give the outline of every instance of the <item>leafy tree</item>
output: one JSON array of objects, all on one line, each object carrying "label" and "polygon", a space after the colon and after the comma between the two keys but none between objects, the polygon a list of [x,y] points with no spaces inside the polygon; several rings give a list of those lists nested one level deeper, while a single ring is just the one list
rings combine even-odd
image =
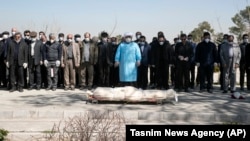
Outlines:
[{"label": "leafy tree", "polygon": [[200,42],[204,32],[210,32],[211,36],[215,35],[214,34],[214,30],[211,26],[207,21],[203,21],[203,22],[198,24],[198,27],[193,29],[194,30],[189,33],[190,34],[194,37],[193,38],[194,42]]},{"label": "leafy tree", "polygon": [[231,33],[237,36],[237,39],[240,43],[242,35],[246,33],[250,34],[248,33],[250,33],[249,29],[250,31],[250,6],[248,6],[244,9],[239,11],[239,13],[235,14],[235,16],[231,19],[235,25],[236,26],[229,27],[229,29],[230,33]]}]

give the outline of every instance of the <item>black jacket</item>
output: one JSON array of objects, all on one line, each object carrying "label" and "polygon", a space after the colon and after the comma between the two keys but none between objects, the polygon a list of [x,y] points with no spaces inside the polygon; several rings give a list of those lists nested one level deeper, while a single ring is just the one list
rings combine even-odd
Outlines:
[{"label": "black jacket", "polygon": [[181,42],[176,44],[175,49],[175,53],[176,63],[180,62],[181,60],[177,57],[182,56],[185,58],[187,57],[189,58],[188,62],[191,62],[191,58],[192,58],[194,54],[193,52],[193,48],[191,44],[190,44],[187,40],[185,45]]},{"label": "black jacket", "polygon": [[202,65],[200,66],[205,65],[213,65],[215,62],[218,63],[218,52],[215,44],[211,42],[205,43],[207,42],[203,41],[199,43],[196,48],[195,58],[195,62],[198,62]]},{"label": "black jacket", "polygon": [[246,66],[247,68],[250,67],[250,42],[245,48],[245,55],[246,53],[245,58]]},{"label": "black jacket", "polygon": [[41,60],[42,62],[43,60],[43,44],[40,40],[36,40],[35,42],[34,49],[34,55],[32,59],[31,52],[31,44],[29,45],[28,52],[28,56],[29,64],[33,63],[32,61],[34,57],[34,65],[39,65]]},{"label": "black jacket", "polygon": [[160,45],[159,42],[154,43],[152,47],[151,48],[151,61],[152,65],[158,66],[161,65],[173,64],[173,59],[174,61],[173,56],[174,58],[173,49],[171,47],[170,43],[167,41],[162,45]]},{"label": "black jacket", "polygon": [[19,44],[18,57],[18,64],[19,66],[23,66],[23,63],[28,63],[28,47],[24,40],[22,38],[21,41],[18,43],[17,43],[13,40],[9,40],[8,44],[7,53],[7,63],[8,61],[10,66],[13,65],[14,65],[15,51],[16,45]]}]

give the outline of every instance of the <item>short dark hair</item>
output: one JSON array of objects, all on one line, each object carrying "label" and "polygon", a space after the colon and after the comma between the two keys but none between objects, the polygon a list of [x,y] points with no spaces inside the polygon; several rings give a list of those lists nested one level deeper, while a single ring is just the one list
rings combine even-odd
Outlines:
[{"label": "short dark hair", "polygon": [[25,29],[24,34],[29,33],[30,33],[30,30],[26,30]]},{"label": "short dark hair", "polygon": [[7,34],[7,35],[11,34],[7,31],[5,31],[1,34],[3,35]]},{"label": "short dark hair", "polygon": [[0,37],[4,37],[3,36],[0,32]]},{"label": "short dark hair", "polygon": [[192,35],[190,34],[187,36],[192,38]]},{"label": "short dark hair", "polygon": [[45,34],[45,32],[41,31],[40,30],[39,35],[42,34],[46,35]]},{"label": "short dark hair", "polygon": [[140,39],[146,39],[146,37],[142,35],[141,37],[140,35]]},{"label": "short dark hair", "polygon": [[234,40],[234,36],[232,35],[228,35],[228,40],[231,36]]},{"label": "short dark hair", "polygon": [[101,37],[108,37],[108,33],[104,31],[102,32],[101,33]]},{"label": "short dark hair", "polygon": [[180,38],[181,37],[186,37],[188,35],[184,34],[181,34]]},{"label": "short dark hair", "polygon": [[59,37],[64,37],[64,34],[63,33],[59,33],[58,36]]},{"label": "short dark hair", "polygon": [[159,34],[158,39],[160,38],[164,38],[165,39],[164,35],[160,35]]},{"label": "short dark hair", "polygon": [[74,37],[75,38],[81,37],[81,35],[79,34],[75,34]]},{"label": "short dark hair", "polygon": [[210,33],[208,32],[204,32],[203,35],[203,37],[208,36],[210,36]]},{"label": "short dark hair", "polygon": [[247,36],[249,35],[247,34],[243,34],[242,39],[243,39]]}]

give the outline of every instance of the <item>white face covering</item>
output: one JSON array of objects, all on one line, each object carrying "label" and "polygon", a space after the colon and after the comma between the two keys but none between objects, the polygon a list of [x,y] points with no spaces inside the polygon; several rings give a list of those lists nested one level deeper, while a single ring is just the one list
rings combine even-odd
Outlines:
[{"label": "white face covering", "polygon": [[88,42],[91,40],[89,38],[85,38],[85,41]]},{"label": "white face covering", "polygon": [[244,41],[243,39],[244,43],[248,43],[249,41],[249,39],[244,39]]},{"label": "white face covering", "polygon": [[137,35],[136,38],[139,39],[141,35]]},{"label": "white face covering", "polygon": [[62,41],[65,39],[62,37],[60,37],[59,40]]},{"label": "white face covering", "polygon": [[36,40],[36,38],[31,38],[31,41],[35,42]]},{"label": "white face covering", "polygon": [[0,41],[4,40],[2,39],[4,38],[0,38]]},{"label": "white face covering", "polygon": [[165,43],[163,42],[159,42],[160,45],[163,45]]},{"label": "white face covering", "polygon": [[68,39],[68,42],[71,43],[72,41],[72,39]]},{"label": "white face covering", "polygon": [[50,40],[51,43],[54,43],[54,40]]},{"label": "white face covering", "polygon": [[131,38],[127,38],[125,39],[127,43],[129,43],[133,40]]},{"label": "white face covering", "polygon": [[12,35],[15,35],[16,32],[12,32]]},{"label": "white face covering", "polygon": [[3,36],[3,39],[7,39],[8,37],[7,33],[6,35],[5,33]]},{"label": "white face covering", "polygon": [[211,40],[207,38],[205,40],[206,44],[207,43]]},{"label": "white face covering", "polygon": [[81,39],[82,38],[77,37],[76,40],[77,41],[79,42]]}]

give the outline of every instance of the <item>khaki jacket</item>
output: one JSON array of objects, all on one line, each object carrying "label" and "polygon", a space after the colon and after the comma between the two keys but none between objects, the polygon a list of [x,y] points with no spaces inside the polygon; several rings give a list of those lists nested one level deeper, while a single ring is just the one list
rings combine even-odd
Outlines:
[{"label": "khaki jacket", "polygon": [[[80,64],[80,52],[79,45],[77,43],[73,43],[73,62],[75,67],[78,67]],[[62,61],[61,59],[62,65],[62,66],[66,64],[67,59],[68,60],[67,56],[69,55],[67,55],[68,51],[67,47],[70,45],[66,43],[67,44],[63,44]]]}]

